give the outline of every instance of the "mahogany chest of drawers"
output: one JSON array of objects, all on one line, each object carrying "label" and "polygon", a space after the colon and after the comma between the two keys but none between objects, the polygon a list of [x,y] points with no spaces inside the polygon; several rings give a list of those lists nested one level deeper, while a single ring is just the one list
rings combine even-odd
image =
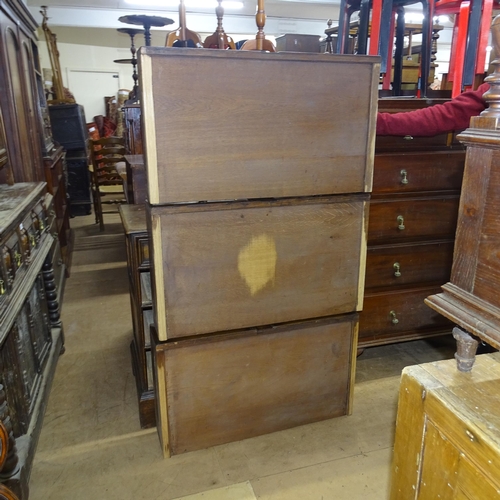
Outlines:
[{"label": "mahogany chest of drawers", "polygon": [[[424,300],[428,295],[436,292],[449,278],[453,256],[453,249],[458,213],[459,199],[466,152],[452,133],[431,137],[399,137],[377,136],[374,168],[373,189],[370,204],[364,304],[360,318],[359,347],[365,347],[421,338],[425,336],[451,332],[451,323],[425,305]],[[380,99],[379,111],[403,111],[434,104],[434,101],[413,99]]]}]

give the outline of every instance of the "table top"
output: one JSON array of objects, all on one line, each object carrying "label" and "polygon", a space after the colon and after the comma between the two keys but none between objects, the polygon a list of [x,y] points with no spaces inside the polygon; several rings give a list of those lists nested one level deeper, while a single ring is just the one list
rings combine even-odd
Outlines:
[{"label": "table top", "polygon": [[141,25],[145,27],[160,27],[168,25],[174,22],[172,19],[164,17],[148,15],[127,15],[119,17],[119,21],[126,24]]},{"label": "table top", "polygon": [[127,34],[131,36],[135,36],[137,34],[143,34],[145,30],[140,28],[118,28],[117,30],[118,32]]}]

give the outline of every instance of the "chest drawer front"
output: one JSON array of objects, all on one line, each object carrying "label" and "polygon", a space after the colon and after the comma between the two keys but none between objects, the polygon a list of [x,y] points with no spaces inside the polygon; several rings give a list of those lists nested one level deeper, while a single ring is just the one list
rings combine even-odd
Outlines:
[{"label": "chest drawer front", "polygon": [[368,244],[377,244],[434,239],[454,239],[458,214],[459,199],[457,195],[447,197],[403,198],[391,200],[373,200],[370,205]]},{"label": "chest drawer front", "polygon": [[149,239],[147,235],[142,235],[136,238],[137,259],[138,259],[137,265],[138,269],[144,270],[148,270],[150,267]]},{"label": "chest drawer front", "polygon": [[363,310],[360,316],[360,322],[359,339],[360,343],[384,337],[397,336],[406,332],[420,332],[424,333],[432,329],[437,329],[451,324],[447,319],[430,308],[424,303],[424,299],[430,295],[440,291],[440,287],[430,287],[404,291],[397,291],[366,295],[364,299]]},{"label": "chest drawer front", "polygon": [[248,331],[180,342],[156,344],[158,387],[166,387],[157,404],[164,410],[158,419],[164,441],[168,441],[171,453],[176,454],[229,442],[346,414],[350,404],[350,387],[353,370],[352,356],[357,315],[351,315]]},{"label": "chest drawer front", "polygon": [[[281,53],[276,57],[254,51],[192,51],[149,47],[140,54],[142,88],[152,88],[150,95],[141,102],[144,131],[149,203],[156,205],[179,202],[238,200],[367,192],[371,191],[372,169],[375,139],[374,131],[379,65],[373,58],[316,54]],[[221,73],[225,83],[222,92],[220,81]],[[256,74],[261,79],[259,85],[254,84]]]},{"label": "chest drawer front", "polygon": [[449,280],[453,256],[453,241],[446,242],[405,244],[386,246],[377,246],[368,248],[366,270],[365,285],[366,289],[373,289],[387,287],[399,287],[418,284],[432,283],[443,284]]},{"label": "chest drawer front", "polygon": [[425,151],[431,149],[441,149],[449,146],[449,144],[454,138],[448,134],[439,134],[439,135],[428,137],[414,137],[409,135],[403,136],[377,136],[375,148],[377,153],[380,151],[408,150],[419,151]]},{"label": "chest drawer front", "polygon": [[217,204],[211,207],[152,207],[153,247],[155,307],[160,340],[191,335],[281,323],[303,319],[326,316],[359,310],[362,291],[360,284],[360,260],[365,251],[364,218],[367,209],[366,196],[360,195],[351,197],[315,199],[305,202],[290,201],[260,202],[244,204]]},{"label": "chest drawer front", "polygon": [[379,154],[375,156],[374,167],[373,194],[403,192],[447,190],[459,190],[461,186],[465,159],[465,151],[449,151],[447,152],[429,152],[398,154]]}]

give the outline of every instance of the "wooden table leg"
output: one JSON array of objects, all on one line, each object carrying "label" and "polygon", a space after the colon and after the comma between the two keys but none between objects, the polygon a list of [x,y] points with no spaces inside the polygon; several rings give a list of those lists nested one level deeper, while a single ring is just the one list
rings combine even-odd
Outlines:
[{"label": "wooden table leg", "polygon": [[457,367],[459,371],[466,372],[470,372],[475,361],[475,357],[478,346],[478,341],[469,333],[456,326],[453,330],[453,336],[457,342],[457,351],[455,354],[455,358],[457,361]]}]

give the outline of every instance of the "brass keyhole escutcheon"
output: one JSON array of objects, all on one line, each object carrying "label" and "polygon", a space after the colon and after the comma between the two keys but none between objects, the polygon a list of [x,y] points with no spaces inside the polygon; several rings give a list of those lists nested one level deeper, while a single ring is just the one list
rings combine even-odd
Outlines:
[{"label": "brass keyhole escutcheon", "polygon": [[405,229],[404,218],[402,215],[398,215],[400,216],[397,216],[398,228],[399,230],[403,230]]},{"label": "brass keyhole escutcheon", "polygon": [[401,265],[397,262],[393,264],[394,272],[394,276],[397,277],[401,277],[400,266]]},{"label": "brass keyhole escutcheon", "polygon": [[398,319],[395,311],[393,310],[388,314],[390,315],[392,324],[396,325],[397,324],[399,323],[399,319]]},{"label": "brass keyhole escutcheon", "polygon": [[405,185],[409,183],[407,170],[403,169],[400,171],[401,177],[401,184],[403,184]]}]

